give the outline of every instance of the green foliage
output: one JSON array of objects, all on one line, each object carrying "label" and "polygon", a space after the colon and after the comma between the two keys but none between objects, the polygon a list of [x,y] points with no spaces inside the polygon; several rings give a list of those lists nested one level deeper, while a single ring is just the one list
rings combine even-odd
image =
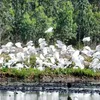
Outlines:
[{"label": "green foliage", "polygon": [[[77,42],[76,39],[81,41],[84,36],[91,36],[93,42],[95,42],[99,43],[100,31],[100,20],[99,22],[100,16],[100,12],[99,1],[97,0],[93,0],[88,2],[88,0],[43,0],[4,0],[0,1],[0,40],[1,44],[6,43],[4,42],[12,41],[14,42],[19,41],[25,43],[30,40],[34,40],[33,41],[36,45],[37,43],[36,41],[41,37],[46,38],[46,39],[50,44],[51,42],[52,41],[58,39],[62,40],[64,43],[69,44],[74,44]],[[54,28],[54,32],[50,33],[45,33],[45,32],[49,27],[53,27]]]},{"label": "green foliage", "polygon": [[76,39],[76,29],[77,27],[75,22],[74,24],[73,17],[73,13],[74,9],[72,3],[69,1],[65,1],[65,0],[61,2],[60,2],[58,6],[58,10],[57,8],[58,12],[58,15],[56,19],[57,24],[56,27],[55,36],[56,38],[61,40],[66,43],[70,40],[74,39],[75,37]]},{"label": "green foliage", "polygon": [[79,0],[78,5],[79,8],[78,9],[77,23],[78,27],[78,31],[77,38],[79,39],[83,39],[83,37],[90,36],[95,32],[94,25],[95,27],[95,18],[93,14],[91,6],[88,1],[89,0]]},{"label": "green foliage", "polygon": [[33,80],[37,82],[40,80],[41,76],[50,75],[51,77],[55,76],[59,75],[57,76],[61,75],[64,76],[62,75],[66,76],[64,75],[69,75],[77,77],[84,77],[91,78],[89,77],[94,78],[99,78],[100,76],[100,71],[96,71],[95,73],[92,69],[80,69],[66,68],[62,69],[62,68],[55,69],[47,68],[45,70],[41,71],[35,68],[31,68],[27,69],[25,68],[18,70],[14,68],[9,69],[11,68],[2,68],[1,70],[0,68],[0,73],[4,75],[6,75],[6,77],[15,77],[21,79],[28,80],[29,79]]}]

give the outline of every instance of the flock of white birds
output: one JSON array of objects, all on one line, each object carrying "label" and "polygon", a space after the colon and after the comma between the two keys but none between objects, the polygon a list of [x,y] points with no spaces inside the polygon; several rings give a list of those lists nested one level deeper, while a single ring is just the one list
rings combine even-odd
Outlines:
[{"label": "flock of white birds", "polygon": [[[12,42],[8,42],[7,44],[1,46],[0,53],[0,64],[1,68],[4,67],[20,69],[23,68],[29,68],[32,66],[28,66],[24,63],[26,59],[27,61],[28,59],[28,63],[30,63],[30,58],[33,54],[36,58],[36,61],[34,67],[35,68],[40,69],[38,70],[43,70],[47,67],[53,68],[69,68],[67,67],[79,68],[84,69],[85,67],[90,68],[96,70],[96,69],[100,69],[100,45],[97,45],[95,49],[93,50],[88,46],[87,45],[83,47],[83,48],[79,50],[72,47],[72,45],[70,45],[66,46],[62,41],[58,40],[57,39],[56,44],[52,45],[48,45],[44,38],[40,38],[38,41],[39,46],[37,47],[36,48],[33,42],[34,41],[28,41],[26,45],[22,46],[22,43],[18,42],[14,44]],[[90,37],[87,37],[83,39],[83,42],[88,42],[90,41]],[[5,57],[1,56],[2,54],[6,54],[10,58],[9,60],[5,60]],[[50,32],[51,32],[53,28],[50,28]],[[46,32],[48,32],[47,30]]]},{"label": "flock of white birds", "polygon": [[5,67],[11,68],[15,68],[20,69],[25,67],[26,68],[32,67],[30,66],[25,65],[25,60],[28,59],[28,63],[30,63],[30,57],[33,55],[35,55],[36,59],[36,62],[34,68],[37,68],[41,70],[45,69],[45,67],[58,68],[65,68],[69,67],[78,68],[84,69],[86,67],[94,69],[100,69],[100,45],[97,45],[95,49],[93,50],[88,46],[84,46],[83,48],[79,50],[72,47],[72,45],[70,45],[66,46],[64,43],[59,40],[57,40],[55,45],[48,45],[43,37],[38,40],[39,46],[40,47],[35,47],[33,41],[31,41],[27,42],[27,44],[23,46],[22,45],[20,42],[18,42],[14,44],[12,42],[8,42],[7,44],[1,46],[0,53],[0,55],[5,54],[11,58],[7,61],[6,62],[5,57],[1,56],[0,57],[0,62],[1,68],[7,66]]}]

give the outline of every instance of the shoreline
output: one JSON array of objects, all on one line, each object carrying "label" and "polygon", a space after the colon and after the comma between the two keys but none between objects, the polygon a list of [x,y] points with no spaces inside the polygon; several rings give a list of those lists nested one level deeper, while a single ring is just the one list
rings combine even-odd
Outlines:
[{"label": "shoreline", "polygon": [[[13,82],[15,83],[10,83],[3,85],[0,84],[0,91],[11,91],[16,92],[14,91],[28,92],[28,91],[31,92],[41,92],[39,91],[44,92],[44,91],[47,92],[54,92],[54,91],[62,93],[67,93],[65,92],[70,93],[99,93],[100,95],[100,88],[99,90],[100,84],[100,83],[90,83],[92,82],[88,83],[80,83],[82,82],[78,83],[65,83],[67,84],[63,83],[31,83],[17,82]],[[72,87],[67,87],[70,85]]]},{"label": "shoreline", "polygon": [[[68,78],[67,76],[67,80],[66,82],[62,82],[62,78],[61,80],[57,82],[58,81],[52,82],[47,82],[49,81],[45,82],[47,81],[43,82],[42,80],[36,82],[33,80],[24,80],[20,79],[19,81],[17,78],[17,80],[10,77],[11,78],[6,78],[6,80],[0,81],[0,91],[20,91],[24,92],[31,91],[35,92],[44,91],[51,92],[55,91],[60,92],[69,92],[74,93],[72,92],[79,93],[86,93],[84,92],[88,93],[93,92],[100,93],[99,86],[100,88],[100,80],[93,80],[92,78],[92,80],[88,78],[89,79],[85,78],[87,79],[83,78],[85,79],[82,78],[82,79],[78,77],[73,77],[73,79],[70,75]],[[97,89],[94,89],[95,88]]]}]

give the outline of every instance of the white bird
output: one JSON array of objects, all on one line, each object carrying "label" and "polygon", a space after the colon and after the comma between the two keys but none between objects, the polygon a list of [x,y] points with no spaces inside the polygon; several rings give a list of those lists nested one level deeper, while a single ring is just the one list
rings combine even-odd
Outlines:
[{"label": "white bird", "polygon": [[84,65],[82,59],[84,58],[80,58],[79,52],[81,51],[77,50],[72,54],[72,60],[75,64],[74,68],[80,67],[78,68],[84,69]]},{"label": "white bird", "polygon": [[40,53],[40,58],[41,60],[45,60],[45,57],[41,54]]},{"label": "white bird", "polygon": [[9,42],[4,46],[8,47],[12,47],[13,45],[13,43],[11,42]]},{"label": "white bird", "polygon": [[14,68],[19,69],[24,68],[24,65],[20,63],[17,63],[14,67]]},{"label": "white bird", "polygon": [[85,37],[85,39],[84,37],[82,41],[85,42],[89,42],[91,40],[90,37]]},{"label": "white bird", "polygon": [[44,56],[48,54],[48,47],[44,47],[43,50],[43,54]]},{"label": "white bird", "polygon": [[86,55],[87,56],[92,57],[92,56],[94,52],[95,51],[91,50],[92,49],[88,46],[85,46],[81,52],[82,53]]},{"label": "white bird", "polygon": [[96,51],[99,51],[100,53],[100,44],[96,46]]},{"label": "white bird", "polygon": [[0,64],[3,64],[4,62],[4,57],[1,57],[0,60]]},{"label": "white bird", "polygon": [[56,62],[54,57],[50,57],[50,60],[52,64],[56,64],[54,63]]},{"label": "white bird", "polygon": [[60,56],[58,51],[57,50],[54,54],[55,60],[56,58],[59,62],[59,56]]},{"label": "white bird", "polygon": [[[35,46],[29,46],[28,45],[27,50],[31,56],[32,53],[33,54],[37,54],[37,52]],[[24,48],[24,50],[25,50],[25,49]]]},{"label": "white bird", "polygon": [[89,68],[96,69],[97,69],[97,66],[100,62],[98,58],[97,58],[93,59],[93,60],[90,64]]},{"label": "white bird", "polygon": [[78,98],[76,97],[74,97],[74,100],[78,100]]},{"label": "white bird", "polygon": [[9,53],[11,51],[13,44],[12,42],[9,42],[5,45],[0,46],[2,47],[2,52],[7,53]]},{"label": "white bird", "polygon": [[75,49],[71,46],[73,45],[69,45],[66,49],[67,53],[72,55],[75,51]]},{"label": "white bird", "polygon": [[18,52],[16,55],[17,62],[18,61],[24,61],[24,59],[25,57],[23,52]]},{"label": "white bird", "polygon": [[97,52],[93,54],[93,58],[98,58],[100,61],[100,52]]},{"label": "white bird", "polygon": [[4,49],[0,49],[0,56],[2,54],[3,50]]},{"label": "white bird", "polygon": [[42,48],[43,49],[46,45],[47,47],[47,44],[44,38],[39,38],[38,42],[41,49]]},{"label": "white bird", "polygon": [[29,46],[33,46],[33,41],[29,41],[29,43],[28,41],[26,45]]},{"label": "white bird", "polygon": [[43,38],[39,38],[38,43],[40,44],[46,40]]},{"label": "white bird", "polygon": [[54,52],[56,51],[56,49],[54,45],[50,45],[49,47],[49,51],[53,50],[51,51]]},{"label": "white bird", "polygon": [[10,52],[9,56],[11,59],[15,59],[15,54],[11,53]]},{"label": "white bird", "polygon": [[64,44],[63,45],[62,41],[58,40],[57,41],[56,45],[60,50]]},{"label": "white bird", "polygon": [[15,46],[18,48],[22,48],[21,44],[23,43],[18,42],[14,44],[16,45]]},{"label": "white bird", "polygon": [[36,65],[37,65],[39,66],[35,66],[40,70],[43,70],[43,61],[38,57],[36,57]]},{"label": "white bird", "polygon": [[47,33],[53,32],[53,27],[51,27],[44,32]]}]

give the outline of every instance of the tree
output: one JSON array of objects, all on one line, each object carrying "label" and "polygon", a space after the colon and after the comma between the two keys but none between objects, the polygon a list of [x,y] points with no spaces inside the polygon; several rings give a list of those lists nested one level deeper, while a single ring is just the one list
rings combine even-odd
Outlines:
[{"label": "tree", "polygon": [[90,3],[89,4],[88,0],[79,0],[78,3],[78,10],[77,23],[78,27],[77,32],[77,40],[81,40],[84,38],[82,37],[90,36],[95,33],[95,28],[94,30],[95,24],[95,18],[93,13],[92,10]]},{"label": "tree", "polygon": [[55,37],[58,39],[59,39],[64,42],[67,43],[71,40],[76,38],[76,24],[73,20],[73,13],[74,9],[72,4],[71,1],[62,0],[64,1],[59,1],[57,8],[57,12],[58,16],[56,18],[56,22],[57,24],[55,33]]}]

